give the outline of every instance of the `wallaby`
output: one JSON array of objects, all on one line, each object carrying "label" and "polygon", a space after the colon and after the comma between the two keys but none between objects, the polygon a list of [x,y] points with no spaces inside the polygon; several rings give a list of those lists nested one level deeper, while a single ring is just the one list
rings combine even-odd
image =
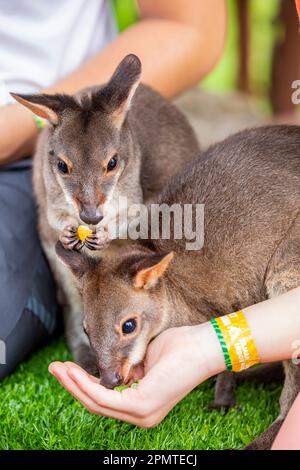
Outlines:
[{"label": "wallaby", "polygon": [[[58,242],[56,249],[64,264],[70,268],[83,295],[85,329],[98,362],[102,384],[110,388],[130,379],[131,371],[142,362],[148,343],[158,334],[169,327],[198,324],[214,317],[230,313],[285,292],[300,285],[300,126],[270,126],[240,132],[213,146],[183,172],[172,179],[157,200],[158,204],[204,204],[204,246],[198,251],[186,251],[186,239],[171,239],[141,240],[122,248],[117,258],[105,259],[90,259],[82,254],[65,250]],[[268,448],[300,388],[300,368],[288,360],[284,365],[286,375],[280,402],[282,411],[274,424],[252,444],[252,448]],[[226,372],[218,377],[215,398],[215,407],[230,407],[234,402],[234,373]]]},{"label": "wallaby", "polygon": [[[127,198],[128,205],[141,202],[150,198],[165,186],[170,176],[176,173],[198,154],[199,146],[193,130],[181,112],[173,105],[148,86],[139,85],[141,74],[141,63],[137,56],[130,54],[123,59],[106,85],[83,90],[73,96],[63,95],[13,95],[15,99],[38,115],[48,120],[49,124],[41,134],[34,159],[33,170],[33,181],[38,207],[39,231],[43,247],[52,267],[60,291],[59,298],[64,307],[67,339],[76,361],[88,370],[92,370],[95,362],[82,329],[82,309],[80,296],[68,270],[64,268],[55,255],[55,244],[60,238],[65,248],[72,249],[78,247],[77,227],[82,223],[90,225],[97,231],[87,239],[84,249],[102,249],[102,256],[109,251],[108,246],[110,242],[106,219],[111,206],[117,205],[120,196]],[[116,212],[116,219],[121,215]]]}]

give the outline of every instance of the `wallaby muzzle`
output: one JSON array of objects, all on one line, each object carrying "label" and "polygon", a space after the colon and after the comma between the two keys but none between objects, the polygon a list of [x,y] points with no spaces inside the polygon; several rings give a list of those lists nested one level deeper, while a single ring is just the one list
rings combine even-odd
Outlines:
[{"label": "wallaby muzzle", "polygon": [[102,370],[100,368],[100,384],[109,389],[112,389],[122,384],[123,382],[123,378],[118,371],[114,369],[110,369]]},{"label": "wallaby muzzle", "polygon": [[89,205],[85,205],[83,206],[82,206],[80,211],[79,214],[81,220],[85,223],[89,225],[96,225],[102,221],[103,217],[103,215],[101,209]]}]

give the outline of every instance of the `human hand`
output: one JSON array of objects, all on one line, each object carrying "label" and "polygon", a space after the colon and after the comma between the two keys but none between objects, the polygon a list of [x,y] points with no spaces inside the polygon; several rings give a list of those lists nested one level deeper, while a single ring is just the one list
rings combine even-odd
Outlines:
[{"label": "human hand", "polygon": [[120,392],[107,389],[99,384],[99,380],[87,373],[74,363],[68,362],[64,363],[56,362],[49,365],[49,372],[54,375],[61,384],[92,413],[114,418],[147,428],[157,425],[179,401],[201,382],[225,369],[224,359],[218,339],[210,323],[197,326],[172,328],[162,333],[149,345],[144,362],[144,375],[136,388],[128,388]]},{"label": "human hand", "polygon": [[38,134],[38,130],[31,113],[27,110],[18,104],[13,104],[0,108],[0,164],[4,164],[24,157],[29,156],[33,153],[36,138]]}]

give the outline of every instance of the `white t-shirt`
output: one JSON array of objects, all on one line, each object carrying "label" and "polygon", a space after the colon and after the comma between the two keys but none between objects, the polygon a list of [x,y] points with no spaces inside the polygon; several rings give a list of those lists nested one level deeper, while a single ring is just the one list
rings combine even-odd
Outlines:
[{"label": "white t-shirt", "polygon": [[51,85],[56,81],[71,72],[102,48],[116,36],[116,27],[109,0],[0,0],[0,106],[14,101],[7,92],[12,91],[18,93],[33,93]]}]

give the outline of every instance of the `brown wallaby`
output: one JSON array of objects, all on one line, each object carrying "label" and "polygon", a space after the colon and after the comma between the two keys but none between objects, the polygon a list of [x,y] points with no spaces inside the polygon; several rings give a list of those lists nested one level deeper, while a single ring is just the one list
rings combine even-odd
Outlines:
[{"label": "brown wallaby", "polygon": [[138,86],[141,76],[141,62],[135,55],[128,55],[122,61],[107,84],[83,90],[73,96],[61,95],[13,95],[15,99],[41,117],[48,119],[49,124],[41,134],[34,159],[33,178],[38,208],[40,237],[60,289],[60,299],[65,308],[66,335],[75,360],[88,370],[95,362],[82,329],[82,308],[79,293],[68,270],[57,260],[54,247],[59,238],[67,249],[78,248],[77,227],[83,223],[91,225],[97,232],[87,239],[84,249],[102,249],[102,255],[110,250],[103,250],[111,242],[106,226],[106,218],[111,206],[117,203],[119,196],[127,198],[128,205],[148,199],[165,186],[170,176],[174,174],[199,153],[199,147],[194,132],[181,112],[151,88],[143,85]]},{"label": "brown wallaby", "polygon": [[[77,252],[66,251],[58,242],[57,253],[73,273],[83,296],[85,329],[96,356],[101,374],[101,383],[110,388],[129,379],[133,368],[142,362],[148,343],[164,329],[176,326],[198,324],[217,316],[226,314],[275,296],[300,285],[300,126],[269,126],[241,132],[211,147],[196,161],[171,181],[158,199],[159,204],[204,204],[204,244],[201,250],[186,251],[186,239],[140,240],[121,249],[118,258],[102,259],[91,259]],[[268,448],[300,388],[300,368],[288,361],[284,364],[286,376],[280,402],[281,414],[270,429],[254,441],[251,448]],[[234,373],[227,372],[220,375],[217,382],[215,401],[216,407],[230,407],[234,402]]]}]

